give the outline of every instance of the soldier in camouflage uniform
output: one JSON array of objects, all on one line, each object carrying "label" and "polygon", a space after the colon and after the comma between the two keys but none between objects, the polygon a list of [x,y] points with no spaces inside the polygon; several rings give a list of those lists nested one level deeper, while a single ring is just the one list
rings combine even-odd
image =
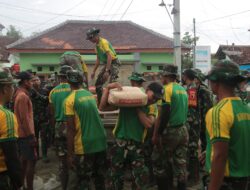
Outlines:
[{"label": "soldier in camouflage uniform", "polygon": [[95,44],[96,44],[96,49],[97,59],[93,71],[91,75],[91,79],[94,79],[95,74],[98,67],[99,67],[100,63],[101,63],[105,64],[99,73],[95,84],[96,88],[97,98],[98,96],[98,102],[100,102],[101,97],[104,83],[109,80],[110,83],[117,81],[119,72],[120,64],[120,62],[115,51],[110,42],[103,38],[99,36],[100,29],[92,28],[87,31],[87,37],[86,39],[90,41]]},{"label": "soldier in camouflage uniform", "polygon": [[[157,113],[156,107],[151,105],[163,96],[163,91],[162,86],[158,83],[155,82],[150,84],[147,88],[146,93],[148,97],[148,105],[140,108],[129,108],[121,107],[120,110],[117,124],[113,132],[116,141],[114,145],[111,149],[111,165],[109,169],[108,178],[108,189],[115,190],[119,190],[123,189],[124,176],[125,170],[125,166],[129,166],[131,168],[133,177],[133,184],[131,189],[147,189],[147,185],[149,174],[148,169],[145,165],[144,155],[143,150],[143,144],[147,130],[147,129],[152,127]],[[103,111],[108,110],[113,110],[117,109],[117,108],[108,104],[108,98],[109,90],[116,88],[121,88],[121,85],[118,83],[110,83],[104,91],[100,104],[99,109]]]},{"label": "soldier in camouflage uniform", "polygon": [[82,73],[76,70],[67,72],[67,79],[73,92],[66,98],[64,103],[65,107],[64,112],[67,117],[68,128],[67,131],[67,146],[68,160],[69,166],[73,171],[76,175],[76,180],[71,183],[69,189],[76,190],[87,190],[91,189],[91,179],[93,178],[96,190],[105,190],[105,181],[106,159],[106,150],[107,146],[106,137],[106,133],[98,111],[96,102],[95,98],[92,93],[84,89],[83,89],[81,85],[83,81],[82,77]]},{"label": "soldier in camouflage uniform", "polygon": [[9,71],[7,70],[0,69],[0,190],[15,190],[19,189],[22,185],[22,176],[21,165],[18,154],[17,145],[17,134],[18,126],[17,121],[15,116],[12,112],[7,109],[3,107],[6,103],[10,101],[14,91],[13,85],[14,81]]},{"label": "soldier in camouflage uniform", "polygon": [[57,151],[57,154],[60,160],[59,171],[59,176],[61,181],[62,187],[63,190],[67,189],[69,173],[67,161],[67,127],[66,118],[64,114],[64,110],[63,103],[64,101],[71,92],[70,86],[67,82],[66,73],[71,70],[72,70],[72,67],[65,65],[66,66],[62,66],[59,72],[58,77],[59,75],[60,84],[53,88],[50,93],[49,96],[50,108],[51,106],[53,114],[55,120],[55,124],[54,125],[52,120],[52,124],[55,128],[55,143]]},{"label": "soldier in camouflage uniform", "polygon": [[164,67],[162,74],[162,82],[164,86],[164,94],[162,102],[160,120],[160,125],[155,125],[154,132],[154,136],[155,142],[159,142],[158,143],[154,150],[152,157],[154,165],[154,171],[156,178],[158,190],[167,190],[172,188],[173,180],[173,175],[177,180],[178,184],[177,185],[178,190],[186,190],[186,176],[187,178],[186,166],[188,143],[188,133],[186,125],[187,118],[188,104],[188,99],[186,91],[182,86],[176,83],[177,75],[177,67],[173,65],[168,65]]},{"label": "soldier in camouflage uniform", "polygon": [[196,85],[198,89],[197,97],[198,99],[198,107],[200,115],[200,136],[202,152],[205,151],[206,147],[206,130],[205,117],[207,112],[213,105],[213,95],[211,91],[205,83],[204,84],[205,79],[205,75],[198,69],[192,69],[196,72],[195,81]]},{"label": "soldier in camouflage uniform", "polygon": [[190,185],[193,184],[198,183],[199,179],[199,165],[198,152],[199,144],[198,146],[200,135],[200,118],[201,116],[198,101],[198,87],[195,82],[196,74],[196,72],[192,69],[187,69],[181,74],[183,74],[182,79],[184,85],[186,85],[186,88],[188,96],[188,117],[187,121],[188,121],[189,133],[189,137],[188,158],[188,168],[189,174],[188,179],[190,183]]},{"label": "soldier in camouflage uniform", "polygon": [[[149,171],[149,184],[152,185],[154,181],[153,169],[151,157],[153,150],[153,145],[151,140],[153,132],[153,127],[147,130],[147,134],[145,138],[144,144],[143,145],[145,161],[145,165],[148,167]],[[142,74],[135,72],[134,72],[127,78],[130,80],[131,86],[136,87],[138,87],[141,88],[144,92],[143,83],[146,82],[146,81]],[[156,106],[157,105],[151,105],[152,109],[157,109]]]},{"label": "soldier in camouflage uniform", "polygon": [[[41,83],[39,78],[40,77],[36,76],[33,79],[33,88],[31,92],[31,97],[33,108],[34,119],[35,133],[37,140],[39,142],[39,136],[40,134],[41,139],[42,157],[44,162],[48,162],[49,161],[47,157],[47,150],[49,142],[50,128],[49,121],[49,117],[47,109],[48,105],[48,92],[40,87]],[[39,156],[39,143],[37,144],[37,148],[38,158]]]}]

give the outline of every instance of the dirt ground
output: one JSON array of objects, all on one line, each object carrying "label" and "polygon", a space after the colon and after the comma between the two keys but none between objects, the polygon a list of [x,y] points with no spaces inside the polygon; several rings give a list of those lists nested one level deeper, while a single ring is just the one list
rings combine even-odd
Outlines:
[{"label": "dirt ground", "polygon": [[[61,190],[57,175],[58,171],[59,163],[56,156],[55,152],[52,147],[49,150],[48,156],[50,160],[50,162],[48,163],[44,163],[41,159],[39,160],[38,161],[36,165],[36,172],[35,176],[34,189],[37,190]],[[125,182],[124,190],[129,190],[131,189],[129,180]],[[201,190],[200,185],[198,185],[187,189],[190,190]],[[157,190],[157,186],[147,189],[149,190]]]}]

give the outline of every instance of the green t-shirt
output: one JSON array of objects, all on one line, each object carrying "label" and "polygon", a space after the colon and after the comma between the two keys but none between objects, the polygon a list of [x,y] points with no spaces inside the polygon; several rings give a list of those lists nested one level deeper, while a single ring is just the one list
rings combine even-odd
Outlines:
[{"label": "green t-shirt", "polygon": [[49,102],[53,104],[55,115],[56,122],[57,121],[65,121],[66,118],[65,117],[63,111],[63,105],[64,101],[68,95],[69,95],[71,91],[70,86],[68,83],[61,83],[53,89],[52,90],[49,95]]},{"label": "green t-shirt", "polygon": [[105,39],[100,37],[99,40],[98,44],[96,46],[96,50],[97,56],[100,61],[101,62],[105,64],[107,63],[107,52],[111,54],[112,60],[118,59],[117,58],[117,56],[115,51],[112,46],[110,42]]},{"label": "green t-shirt", "polygon": [[206,168],[209,173],[211,170],[211,165],[214,152],[212,144],[221,141],[228,142],[229,147],[228,152],[228,156],[224,175],[231,177],[250,177],[250,107],[242,102],[242,100],[238,97],[230,97],[222,100],[215,106],[209,110],[206,116],[207,139],[206,162]]},{"label": "green t-shirt", "polygon": [[75,120],[76,135],[74,141],[74,150],[75,154],[81,155],[87,153],[93,153],[103,151],[107,148],[106,139],[106,133],[103,124],[99,115],[95,98],[92,93],[83,89],[75,90],[66,98],[65,103],[65,108],[64,112],[66,116],[74,116]]},{"label": "green t-shirt", "polygon": [[166,103],[170,105],[170,115],[168,125],[169,127],[173,127],[178,125],[185,124],[187,120],[188,104],[188,97],[185,89],[180,85],[176,83],[169,83],[168,85],[164,86],[164,95],[163,99],[165,102],[163,103]]},{"label": "green t-shirt", "polygon": [[[147,134],[147,130],[140,121],[136,110],[138,108],[127,108],[123,107],[125,108],[120,108],[118,119],[116,126],[113,131],[114,136],[119,139],[129,140],[133,140],[139,142],[144,142],[144,140]],[[141,108],[145,114],[146,113],[148,115],[157,116],[157,108],[156,104],[151,104],[153,105],[146,106]]]}]

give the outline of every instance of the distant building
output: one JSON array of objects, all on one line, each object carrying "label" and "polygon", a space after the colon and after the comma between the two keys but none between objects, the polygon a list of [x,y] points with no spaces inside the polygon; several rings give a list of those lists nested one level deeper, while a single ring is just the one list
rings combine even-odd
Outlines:
[{"label": "distant building", "polygon": [[228,59],[238,64],[241,70],[246,70],[250,71],[250,45],[237,45],[234,44],[230,45],[220,45],[215,55],[219,60],[224,59]]},{"label": "distant building", "polygon": [[0,64],[3,63],[8,63],[9,61],[9,53],[6,48],[6,46],[18,40],[16,39],[18,38],[14,38],[6,36],[0,36]]},{"label": "distant building", "polygon": [[[122,80],[127,79],[127,77],[132,71],[143,72],[157,72],[161,70],[164,64],[168,64],[173,63],[173,41],[172,39],[129,21],[81,21],[69,20],[45,31],[25,39],[22,39],[8,46],[8,51],[14,53],[19,53],[21,70],[25,70],[30,69],[35,72],[46,77],[49,74],[59,70],[59,59],[63,52],[68,51],[79,51],[83,56],[91,72],[96,59],[95,50],[94,52],[95,45],[86,40],[86,31],[90,28],[95,27],[100,29],[100,35],[110,41],[114,47],[122,64],[120,75]],[[183,51],[187,51],[189,48],[183,48]]]}]

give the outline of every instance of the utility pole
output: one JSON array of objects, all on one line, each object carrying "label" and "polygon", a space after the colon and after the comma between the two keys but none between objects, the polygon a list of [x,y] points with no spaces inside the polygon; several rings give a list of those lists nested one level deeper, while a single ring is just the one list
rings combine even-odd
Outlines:
[{"label": "utility pole", "polygon": [[174,6],[172,12],[172,13],[174,16],[174,63],[177,67],[178,65],[178,73],[181,78],[181,46],[180,29],[180,0],[174,0],[173,4]]},{"label": "utility pole", "polygon": [[193,26],[194,38],[193,53],[193,65],[194,69],[196,66],[196,62],[195,58],[196,54],[196,21],[194,17],[193,19]]}]

